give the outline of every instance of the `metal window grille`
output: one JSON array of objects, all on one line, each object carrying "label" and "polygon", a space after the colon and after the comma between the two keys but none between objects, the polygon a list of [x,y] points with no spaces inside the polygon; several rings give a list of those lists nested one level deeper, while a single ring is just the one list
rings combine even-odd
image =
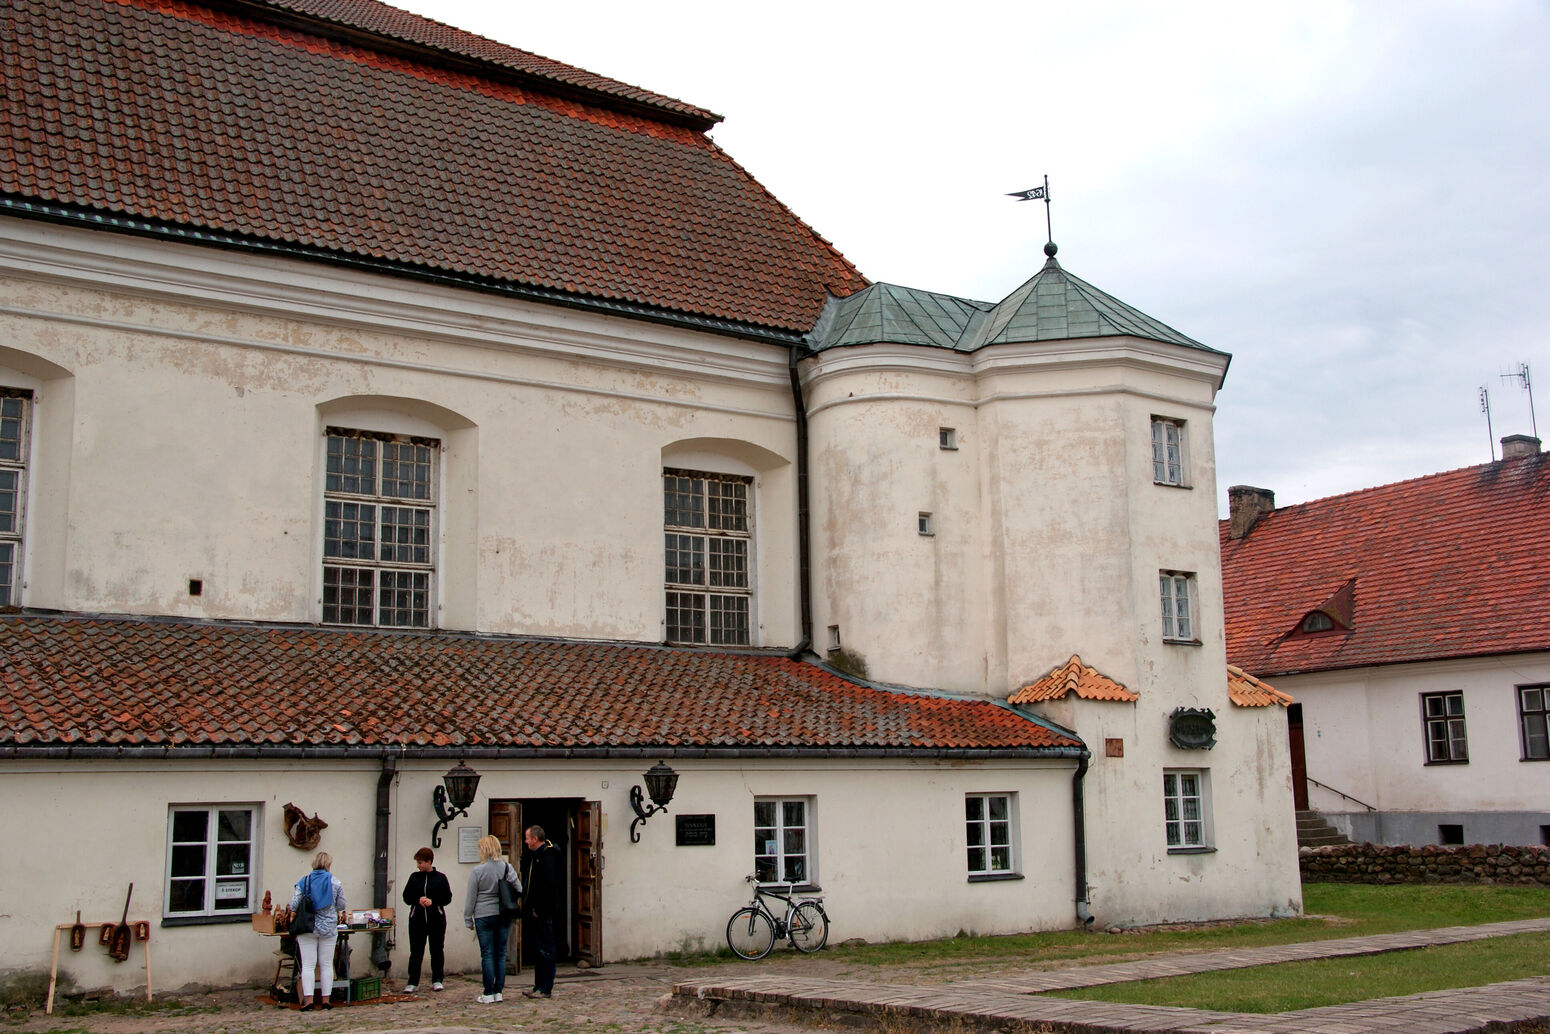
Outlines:
[{"label": "metal window grille", "polygon": [[30,393],[14,389],[0,389],[0,605],[14,605],[20,602],[20,564],[22,556],[22,532]]},{"label": "metal window grille", "polygon": [[1550,759],[1550,686],[1519,686],[1519,709],[1522,738],[1522,757],[1526,760],[1541,760]]},{"label": "metal window grille", "polygon": [[810,852],[812,840],[809,825],[811,811],[808,798],[756,799],[754,806],[754,855],[756,879],[762,883],[809,883],[813,881]]},{"label": "metal window grille", "polygon": [[1161,609],[1164,638],[1174,640],[1190,640],[1194,639],[1193,616],[1194,576],[1189,574],[1176,574],[1164,572],[1159,576]]},{"label": "metal window grille", "polygon": [[1012,841],[1012,802],[1009,794],[970,794],[965,799],[966,836],[968,873],[972,876],[1014,872]]},{"label": "metal window grille", "polygon": [[1423,694],[1422,699],[1428,762],[1462,762],[1468,760],[1463,698],[1462,692]]},{"label": "metal window grille", "polygon": [[1167,847],[1172,848],[1206,847],[1207,843],[1202,773],[1193,771],[1172,771],[1164,773],[1165,823]]},{"label": "metal window grille", "polygon": [[1182,433],[1183,424],[1177,421],[1154,418],[1151,423],[1154,481],[1161,484],[1178,485],[1183,484]]},{"label": "metal window grille", "polygon": [[752,588],[750,494],[752,478],[687,471],[664,471],[664,562],[666,639],[672,643],[742,646],[751,645]]},{"label": "metal window grille", "polygon": [[255,909],[254,886],[256,864],[256,807],[208,806],[171,808],[169,820],[165,914],[171,916],[225,915],[249,913]]},{"label": "metal window grille", "polygon": [[384,627],[430,628],[435,554],[436,460],[440,446],[436,440],[371,434],[330,428],[327,435],[323,545],[323,619],[324,623]]}]

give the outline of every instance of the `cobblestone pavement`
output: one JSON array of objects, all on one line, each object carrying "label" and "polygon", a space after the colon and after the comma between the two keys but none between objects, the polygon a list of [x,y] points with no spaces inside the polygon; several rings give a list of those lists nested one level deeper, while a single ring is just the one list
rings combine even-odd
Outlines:
[{"label": "cobblestone pavement", "polygon": [[1166,954],[1138,961],[1046,971],[935,985],[904,985],[793,974],[770,975],[719,973],[707,979],[681,981],[675,985],[673,1002],[715,1015],[713,1003],[810,1011],[829,1018],[841,1013],[859,1017],[901,1016],[931,1026],[969,1025],[994,1029],[1024,1024],[1071,1032],[1175,1031],[1187,1034],[1250,1032],[1257,1034],[1361,1034],[1365,1033],[1452,1034],[1478,1030],[1488,1025],[1550,1018],[1550,977],[1266,1015],[1133,1005],[1042,997],[1046,991],[1312,959],[1371,954],[1531,932],[1550,930],[1550,918],[1298,943],[1261,948]]}]

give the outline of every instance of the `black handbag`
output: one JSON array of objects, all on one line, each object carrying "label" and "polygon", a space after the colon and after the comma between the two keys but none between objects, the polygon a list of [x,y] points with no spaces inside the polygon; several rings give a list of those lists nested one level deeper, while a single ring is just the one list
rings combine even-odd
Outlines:
[{"label": "black handbag", "polygon": [[515,873],[508,862],[505,870],[498,882],[498,886],[500,910],[500,918],[505,922],[515,921],[520,915],[520,893],[512,884],[506,875]]},{"label": "black handbag", "polygon": [[296,908],[290,920],[289,932],[293,934],[313,934],[317,914],[310,895],[310,888],[306,885],[308,881],[304,881],[302,891]]}]

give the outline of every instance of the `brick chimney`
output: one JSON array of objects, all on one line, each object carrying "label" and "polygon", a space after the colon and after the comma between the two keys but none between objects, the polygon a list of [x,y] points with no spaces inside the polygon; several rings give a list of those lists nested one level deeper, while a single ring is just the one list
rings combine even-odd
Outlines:
[{"label": "brick chimney", "polygon": [[1528,435],[1517,434],[1501,438],[1502,459],[1507,460],[1534,456],[1540,454],[1541,442],[1539,438]]},{"label": "brick chimney", "polygon": [[1229,539],[1240,539],[1245,537],[1259,518],[1275,509],[1274,493],[1270,490],[1243,485],[1229,486]]}]

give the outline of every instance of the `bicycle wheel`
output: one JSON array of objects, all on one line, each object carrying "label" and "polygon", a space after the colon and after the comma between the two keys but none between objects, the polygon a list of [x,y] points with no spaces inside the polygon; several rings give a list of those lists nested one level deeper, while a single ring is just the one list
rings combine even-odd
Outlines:
[{"label": "bicycle wheel", "polygon": [[772,922],[763,912],[751,906],[746,906],[733,913],[727,927],[727,942],[732,951],[741,958],[749,960],[761,959],[770,953],[774,943],[774,930]]},{"label": "bicycle wheel", "polygon": [[792,915],[790,930],[790,941],[800,952],[811,953],[820,950],[826,943],[828,932],[828,920],[822,909],[816,902],[808,901],[797,906]]}]

